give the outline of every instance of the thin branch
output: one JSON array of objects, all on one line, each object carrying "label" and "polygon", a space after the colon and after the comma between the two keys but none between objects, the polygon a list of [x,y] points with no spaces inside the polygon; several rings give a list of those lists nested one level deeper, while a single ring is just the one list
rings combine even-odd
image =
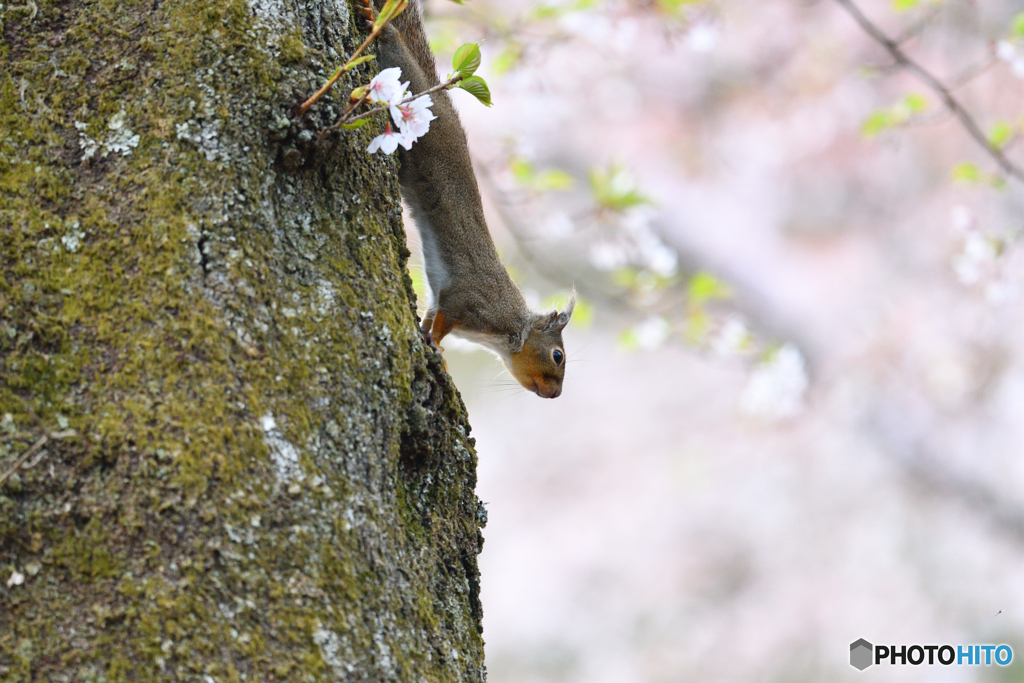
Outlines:
[{"label": "thin branch", "polygon": [[992,67],[999,60],[993,53],[987,60],[967,69],[953,80],[949,87],[950,90],[956,90],[962,87],[972,80]]},{"label": "thin branch", "polygon": [[342,112],[337,123],[325,130],[318,133],[321,136],[326,133],[335,130],[348,121],[348,117],[353,111],[367,102],[370,96],[370,91],[368,87],[365,93],[361,97]]},{"label": "thin branch", "polygon": [[914,74],[938,95],[947,109],[949,109],[971,136],[999,166],[1005,173],[1019,181],[1024,183],[1024,171],[1008,159],[1002,149],[992,144],[971,115],[946,86],[933,75],[907,56],[898,43],[890,38],[871,22],[851,0],[836,0],[855,20],[868,35],[883,47],[898,64]]},{"label": "thin branch", "polygon": [[325,84],[325,85],[300,106],[297,113],[301,117],[352,67],[352,64],[362,52],[379,34],[379,30],[374,30],[363,42],[344,65],[336,70],[332,76]]},{"label": "thin branch", "polygon": [[906,42],[919,35],[935,18],[941,9],[938,6],[929,11],[926,15],[913,25],[893,39],[894,44],[901,45]]},{"label": "thin branch", "polygon": [[65,430],[65,431],[50,433],[42,436],[18,458],[11,469],[2,475],[0,475],[0,485],[17,471],[33,454],[44,446],[51,439],[61,439],[71,437],[76,435],[75,430]]},{"label": "thin branch", "polygon": [[[494,176],[491,165],[479,159],[474,159],[474,168],[482,187],[491,199],[500,219],[521,255],[538,274],[550,282],[565,286],[574,285],[586,299],[600,302],[603,307],[622,313],[645,316],[655,314],[670,317],[685,314],[689,299],[684,284],[670,287],[660,292],[657,301],[646,304],[629,295],[625,288],[609,285],[605,278],[594,277],[593,269],[581,268],[569,270],[564,262],[558,262],[549,255],[550,249],[538,248],[530,238],[519,213],[521,209],[510,193],[500,187]],[[724,276],[736,293],[730,304],[757,332],[759,339],[789,339],[804,349],[813,348],[803,332],[795,330],[779,316],[775,315],[775,307],[756,292],[740,284],[738,279],[725,272]],[[681,284],[689,280],[688,276],[710,267],[701,257],[678,246],[672,246],[680,262]]]},{"label": "thin branch", "polygon": [[383,30],[389,22],[403,12],[409,4],[404,0],[389,0],[378,15],[374,16],[372,6],[368,0],[363,0],[364,11],[368,20],[373,22],[370,33],[348,59],[343,66],[338,68],[324,86],[301,105],[297,111],[299,117],[303,116],[341,77],[345,73],[355,66],[372,57],[361,59],[359,58],[362,53]]},{"label": "thin branch", "polygon": [[3,475],[0,475],[0,485],[8,478],[34,453],[45,445],[49,440],[49,436],[44,434],[28,449],[17,459],[13,467]]},{"label": "thin branch", "polygon": [[953,470],[936,454],[931,452],[919,438],[903,439],[894,429],[900,422],[902,416],[898,405],[879,405],[864,423],[865,433],[878,450],[893,466],[907,484],[946,503],[958,503],[1002,531],[1006,532],[1018,543],[1024,542],[1024,512],[1019,503],[1002,495],[995,489],[975,477]]}]

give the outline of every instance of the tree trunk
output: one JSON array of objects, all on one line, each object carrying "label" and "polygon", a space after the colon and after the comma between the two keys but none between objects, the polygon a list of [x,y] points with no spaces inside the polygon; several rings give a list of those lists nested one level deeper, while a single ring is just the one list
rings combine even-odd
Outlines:
[{"label": "tree trunk", "polygon": [[374,66],[364,65],[298,124],[289,119],[294,106],[319,87],[366,33],[346,0],[124,2],[120,0],[29,0],[0,8],[0,383],[0,477],[43,435],[49,438],[0,487],[0,681],[478,681],[484,679],[477,563],[484,513],[474,493],[476,460],[463,406],[436,353],[424,346],[417,332],[394,159],[364,152],[380,122],[318,142],[313,132],[331,122],[351,87],[367,80]]}]

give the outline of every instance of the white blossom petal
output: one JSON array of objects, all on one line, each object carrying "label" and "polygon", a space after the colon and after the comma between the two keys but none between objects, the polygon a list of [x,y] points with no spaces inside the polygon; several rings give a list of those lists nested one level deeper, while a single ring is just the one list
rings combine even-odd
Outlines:
[{"label": "white blossom petal", "polygon": [[1005,40],[1000,40],[997,46],[997,55],[1002,61],[1011,62],[1014,58],[1016,54],[1015,46],[1009,41]]},{"label": "white blossom petal", "polygon": [[400,83],[401,69],[397,67],[391,67],[380,72],[372,79],[368,87],[370,100],[375,103],[385,104],[404,97],[407,84]]},{"label": "white blossom petal", "polygon": [[748,415],[776,420],[798,416],[804,410],[804,396],[809,384],[804,358],[798,349],[790,344],[785,344],[768,360],[756,368],[750,377],[741,398],[741,410]]}]

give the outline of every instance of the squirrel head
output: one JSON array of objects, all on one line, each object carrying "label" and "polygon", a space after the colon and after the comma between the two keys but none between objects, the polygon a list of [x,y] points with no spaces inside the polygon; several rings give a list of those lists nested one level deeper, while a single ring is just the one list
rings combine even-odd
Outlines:
[{"label": "squirrel head", "polygon": [[511,353],[506,362],[511,375],[525,388],[544,398],[555,398],[560,395],[564,376],[566,360],[562,336],[562,331],[570,320],[575,304],[575,293],[574,291],[562,313],[557,311],[537,316],[527,330],[525,340],[519,351]]}]

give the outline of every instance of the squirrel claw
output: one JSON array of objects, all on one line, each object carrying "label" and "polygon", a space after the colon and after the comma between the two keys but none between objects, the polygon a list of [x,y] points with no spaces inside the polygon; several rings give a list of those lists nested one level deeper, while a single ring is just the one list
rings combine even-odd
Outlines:
[{"label": "squirrel claw", "polygon": [[362,0],[362,4],[361,11],[365,20],[367,21],[372,25],[376,20],[376,15],[371,3],[370,0]]},{"label": "squirrel claw", "polygon": [[421,330],[425,343],[432,349],[439,353],[443,354],[444,348],[435,343],[431,330]]}]

